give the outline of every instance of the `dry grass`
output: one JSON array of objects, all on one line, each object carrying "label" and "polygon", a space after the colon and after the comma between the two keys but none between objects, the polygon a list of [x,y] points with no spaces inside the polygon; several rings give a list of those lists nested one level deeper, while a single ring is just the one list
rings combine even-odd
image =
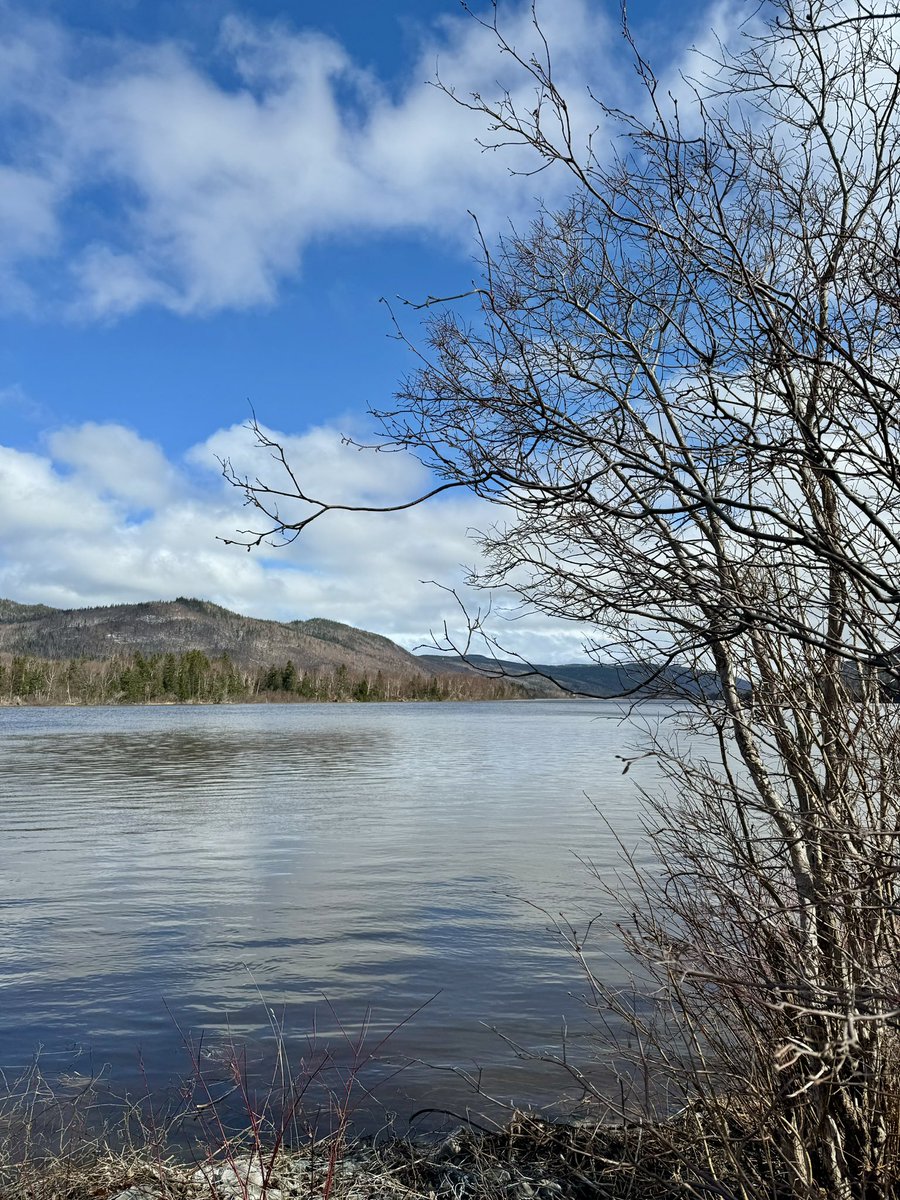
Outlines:
[{"label": "dry grass", "polygon": [[302,1147],[284,1135],[286,1120],[298,1129],[305,1118],[295,1103],[287,1115],[249,1113],[245,1129],[225,1135],[224,1124],[211,1117],[202,1138],[184,1139],[184,1111],[160,1122],[147,1105],[122,1106],[114,1124],[98,1119],[103,1106],[87,1080],[50,1084],[36,1065],[0,1097],[0,1198],[7,1200],[291,1200],[582,1200],[672,1200],[676,1197],[703,1194],[708,1172],[708,1138],[699,1152],[695,1117],[686,1113],[659,1126],[638,1123],[550,1122],[533,1113],[517,1112],[504,1126],[491,1129],[474,1124],[460,1126],[441,1142],[390,1137],[351,1139],[345,1118],[324,1138],[311,1133]]}]

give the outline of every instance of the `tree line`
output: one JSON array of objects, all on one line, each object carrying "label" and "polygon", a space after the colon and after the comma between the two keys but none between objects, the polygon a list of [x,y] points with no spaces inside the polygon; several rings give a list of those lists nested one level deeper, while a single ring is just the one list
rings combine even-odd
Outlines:
[{"label": "tree line", "polygon": [[500,680],[465,674],[424,675],[355,671],[344,665],[305,670],[292,661],[249,668],[236,664],[227,654],[211,658],[199,650],[145,656],[139,652],[102,660],[79,658],[53,660],[21,655],[0,655],[0,704],[100,704],[338,701],[373,702],[407,700],[431,701],[520,698],[524,693],[520,687]]}]

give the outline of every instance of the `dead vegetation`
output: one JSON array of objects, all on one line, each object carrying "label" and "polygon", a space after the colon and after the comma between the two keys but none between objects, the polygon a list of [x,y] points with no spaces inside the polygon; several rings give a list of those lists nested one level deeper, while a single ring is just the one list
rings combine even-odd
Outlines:
[{"label": "dead vegetation", "polygon": [[[673,1200],[677,1197],[702,1195],[714,1178],[720,1179],[735,1146],[722,1147],[717,1171],[708,1160],[710,1141],[696,1138],[695,1118],[686,1112],[658,1127],[637,1122],[609,1123],[593,1121],[553,1122],[533,1113],[516,1112],[508,1123],[491,1130],[476,1123],[459,1126],[441,1140],[404,1138],[393,1134],[351,1141],[343,1130],[309,1141],[304,1148],[264,1145],[251,1129],[201,1153],[174,1146],[144,1125],[135,1137],[134,1114],[122,1124],[94,1130],[74,1106],[67,1112],[44,1082],[31,1077],[32,1094],[18,1097],[15,1122],[4,1121],[0,1150],[0,1195],[5,1200],[402,1200],[542,1200],[604,1198],[608,1200]],[[746,1145],[746,1153],[765,1157],[765,1147]]]}]

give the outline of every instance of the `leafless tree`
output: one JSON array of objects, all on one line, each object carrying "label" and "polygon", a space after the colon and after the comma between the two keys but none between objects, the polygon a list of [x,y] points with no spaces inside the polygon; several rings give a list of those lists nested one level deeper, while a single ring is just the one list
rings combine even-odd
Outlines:
[{"label": "leafless tree", "polygon": [[[756,14],[736,50],[723,51],[674,101],[625,34],[644,88],[640,115],[597,106],[615,147],[579,146],[545,46],[535,58],[517,52],[494,21],[498,43],[533,83],[534,103],[451,96],[484,115],[494,140],[530,145],[537,165],[561,165],[572,174],[572,200],[483,254],[483,280],[468,298],[428,302],[427,348],[390,411],[378,413],[389,445],[410,451],[434,469],[437,490],[461,486],[497,505],[499,523],[480,538],[487,566],[477,582],[511,587],[535,610],[589,624],[596,656],[679,663],[716,686],[687,690],[681,708],[700,740],[656,747],[670,786],[648,800],[662,875],[644,880],[627,937],[656,984],[654,1018],[619,1005],[639,1037],[642,1058],[691,1115],[694,1145],[706,1148],[684,1186],[718,1195],[883,1198],[900,1190],[900,707],[888,702],[900,695],[900,17],[877,3],[777,0]],[[281,456],[285,481],[233,478],[267,523],[246,540],[295,535],[334,506],[306,493]],[[282,521],[277,505],[287,496],[310,505],[297,522]],[[595,978],[597,1004],[618,1002]]]}]

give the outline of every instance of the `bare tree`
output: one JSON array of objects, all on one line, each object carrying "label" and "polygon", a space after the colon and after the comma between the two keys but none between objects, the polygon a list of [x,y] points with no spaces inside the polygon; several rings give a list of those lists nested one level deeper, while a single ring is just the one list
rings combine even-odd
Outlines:
[{"label": "bare tree", "polygon": [[[499,523],[480,538],[487,565],[478,583],[511,587],[536,610],[591,625],[595,655],[678,663],[715,678],[715,688],[687,689],[681,709],[701,739],[687,755],[684,738],[656,747],[670,786],[649,800],[662,877],[639,880],[630,944],[657,983],[655,1017],[639,1016],[594,978],[596,1002],[616,1006],[639,1035],[642,1060],[686,1107],[696,1154],[684,1188],[731,1196],[887,1197],[900,1187],[900,707],[895,706],[900,662],[900,17],[885,8],[836,0],[777,0],[765,26],[748,26],[739,48],[706,63],[704,78],[667,96],[625,32],[644,88],[643,116],[598,107],[617,130],[614,149],[577,146],[546,46],[536,58],[520,54],[493,24],[501,48],[533,82],[535,103],[523,112],[510,98],[451,97],[484,114],[496,140],[525,143],[540,164],[562,164],[573,176],[572,201],[483,254],[483,280],[468,298],[428,302],[428,350],[381,421],[390,446],[412,451],[436,472],[436,490],[463,486],[499,507]],[[284,482],[233,478],[267,523],[245,540],[295,535],[334,506],[306,494],[282,457]],[[300,521],[282,521],[277,505],[287,496],[310,504]]]}]

